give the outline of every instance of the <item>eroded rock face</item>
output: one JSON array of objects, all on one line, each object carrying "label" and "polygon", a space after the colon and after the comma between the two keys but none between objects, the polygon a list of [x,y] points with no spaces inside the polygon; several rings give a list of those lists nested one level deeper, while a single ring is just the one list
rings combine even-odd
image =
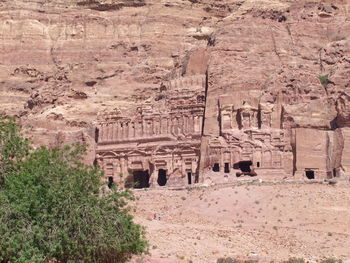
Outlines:
[{"label": "eroded rock face", "polygon": [[[52,145],[64,138],[65,142],[81,141],[90,144],[90,162],[93,158],[97,142],[98,159],[103,161],[102,146],[107,148],[102,125],[116,123],[115,118],[132,122],[146,116],[144,105],[152,109],[152,122],[162,113],[171,112],[169,98],[174,91],[182,93],[175,105],[181,101],[181,96],[188,96],[187,105],[196,99],[197,86],[185,81],[193,76],[206,76],[200,91],[205,98],[200,142],[193,140],[196,163],[189,169],[180,145],[187,140],[183,130],[176,134],[172,127],[185,125],[181,123],[169,125],[173,150],[180,152],[180,162],[173,156],[171,162],[178,162],[178,168],[169,164],[157,165],[149,155],[157,144],[159,135],[153,127],[145,153],[138,156],[155,167],[149,174],[156,174],[160,168],[183,179],[170,181],[188,183],[188,169],[194,178],[199,175],[199,179],[222,177],[221,173],[207,173],[208,169],[217,164],[223,173],[228,170],[232,173],[235,163],[250,160],[258,174],[268,173],[306,175],[312,168],[317,177],[345,175],[349,170],[345,155],[348,150],[347,128],[350,124],[350,41],[349,3],[344,0],[318,2],[314,1],[260,0],[189,1],[185,0],[166,1],[142,0],[105,0],[87,1],[83,0],[27,1],[16,0],[0,2],[0,34],[2,39],[0,67],[0,109],[2,113],[18,116],[25,125],[33,127],[33,142]],[[327,167],[303,164],[298,156],[310,155],[307,149],[315,149],[328,160]],[[125,149],[124,155],[142,146],[138,144],[139,136],[130,141],[115,141],[113,134],[109,150]],[[303,134],[313,134],[301,147],[298,140]],[[173,112],[183,121],[187,114],[179,110]],[[125,165],[123,173],[129,173],[133,166]],[[112,176],[119,176],[120,169],[115,168]],[[107,118],[108,111],[119,117]],[[311,141],[316,136],[320,142]],[[136,110],[140,107],[144,109],[141,113]],[[101,128],[98,135],[94,129]]]}]

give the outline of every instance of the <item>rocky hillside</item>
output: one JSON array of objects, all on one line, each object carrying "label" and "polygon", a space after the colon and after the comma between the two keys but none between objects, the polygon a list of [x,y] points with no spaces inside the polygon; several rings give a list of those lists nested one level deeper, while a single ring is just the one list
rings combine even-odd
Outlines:
[{"label": "rocky hillside", "polygon": [[296,1],[284,0],[57,0],[0,0],[0,35],[2,39],[0,49],[0,112],[20,117],[24,125],[31,127],[34,142],[54,145],[64,141],[84,141],[91,145],[91,162],[94,155],[94,126],[99,112],[129,108],[141,102],[159,100],[168,81],[187,75],[208,73],[206,121],[205,134],[218,134],[218,126],[214,124],[217,118],[217,100],[220,95],[242,91],[257,91],[262,94],[261,101],[274,104],[278,99],[284,106],[283,123],[296,127],[310,127],[320,129],[331,129],[350,126],[350,3],[346,0],[324,1],[308,0]]}]

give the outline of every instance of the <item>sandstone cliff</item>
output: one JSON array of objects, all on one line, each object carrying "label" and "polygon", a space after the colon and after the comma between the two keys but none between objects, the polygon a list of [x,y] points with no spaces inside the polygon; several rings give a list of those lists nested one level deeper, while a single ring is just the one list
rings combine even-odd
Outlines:
[{"label": "sandstone cliff", "polygon": [[[209,144],[205,140],[222,135],[219,122],[220,102],[225,97],[246,96],[260,107],[273,107],[273,128],[289,131],[293,128],[303,128],[327,131],[339,130],[331,137],[337,147],[326,148],[327,153],[339,148],[346,149],[337,153],[329,153],[337,167],[350,166],[348,158],[343,153],[348,152],[348,143],[343,138],[349,138],[350,111],[350,3],[345,0],[330,1],[250,0],[224,0],[220,1],[200,0],[65,0],[44,1],[3,0],[0,4],[0,35],[2,40],[0,55],[0,109],[2,113],[18,116],[26,126],[33,127],[32,133],[34,142],[54,145],[64,141],[84,141],[91,145],[89,162],[94,159],[95,129],[98,113],[116,110],[126,112],[131,111],[140,103],[148,102],[153,103],[163,99],[163,92],[169,82],[184,76],[207,74],[205,119],[203,133],[203,145]],[[290,131],[291,145],[297,136]]]}]

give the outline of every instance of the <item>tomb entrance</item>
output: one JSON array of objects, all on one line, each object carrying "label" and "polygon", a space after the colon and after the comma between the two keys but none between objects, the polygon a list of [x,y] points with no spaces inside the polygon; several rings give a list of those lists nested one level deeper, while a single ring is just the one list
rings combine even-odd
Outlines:
[{"label": "tomb entrance", "polygon": [[167,171],[163,169],[159,169],[158,172],[158,177],[157,182],[159,186],[165,186],[167,182]]},{"label": "tomb entrance", "polygon": [[139,189],[143,188],[147,188],[150,186],[149,183],[150,176],[148,170],[135,170],[137,171],[133,171],[133,179],[134,183],[133,187]]},{"label": "tomb entrance", "polygon": [[315,172],[312,170],[306,170],[305,173],[306,177],[311,180],[311,179],[315,179]]},{"label": "tomb entrance", "polygon": [[212,169],[214,172],[219,172],[220,171],[220,167],[219,163],[215,163]]}]

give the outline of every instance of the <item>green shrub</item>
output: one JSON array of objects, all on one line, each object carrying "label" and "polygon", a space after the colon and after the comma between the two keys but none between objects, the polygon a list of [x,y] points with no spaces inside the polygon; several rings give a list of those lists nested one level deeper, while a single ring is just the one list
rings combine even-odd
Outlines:
[{"label": "green shrub", "polygon": [[[16,169],[9,170],[0,190],[0,262],[4,263],[13,262],[19,263],[30,262],[108,262],[125,262],[133,254],[139,254],[147,251],[147,243],[144,239],[143,229],[138,225],[133,223],[133,219],[127,207],[127,201],[134,198],[129,191],[120,190],[114,187],[106,193],[102,193],[101,180],[102,172],[97,168],[83,164],[80,160],[85,151],[83,147],[76,145],[71,147],[51,148],[42,147],[27,153],[25,159],[20,161],[20,165],[12,164]],[[26,145],[23,149],[27,149]]]},{"label": "green shrub", "polygon": [[0,115],[0,188],[4,181],[5,177],[13,172],[19,168],[22,159],[29,154],[30,148],[29,141],[21,136],[18,126],[14,118]]},{"label": "green shrub", "polygon": [[327,259],[323,259],[318,262],[322,263],[340,263],[344,262],[340,259],[330,258],[325,258]]},{"label": "green shrub", "polygon": [[329,78],[328,74],[324,75],[320,75],[319,78],[321,84],[325,87],[328,85],[329,81],[328,76]]},{"label": "green shrub", "polygon": [[217,263],[236,263],[238,262],[234,259],[230,257],[226,257],[228,258],[221,258],[217,259]]},{"label": "green shrub", "polygon": [[290,258],[286,261],[283,261],[283,263],[305,263],[305,260],[302,258],[296,258],[292,257],[294,258]]},{"label": "green shrub", "polygon": [[235,259],[231,257],[225,257],[217,259],[217,263],[256,263],[259,261],[257,260],[251,260],[247,259],[245,260],[241,260]]},{"label": "green shrub", "polygon": [[346,37],[344,36],[336,36],[335,38],[335,42],[336,41],[346,40]]}]

